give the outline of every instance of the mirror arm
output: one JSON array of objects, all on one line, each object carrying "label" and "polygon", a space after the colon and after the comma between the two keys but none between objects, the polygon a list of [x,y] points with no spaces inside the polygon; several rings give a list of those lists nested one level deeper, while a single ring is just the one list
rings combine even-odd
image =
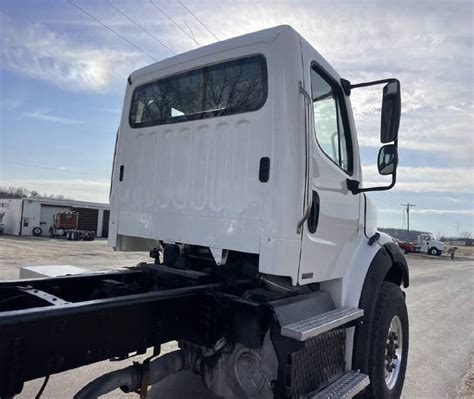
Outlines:
[{"label": "mirror arm", "polygon": [[341,79],[341,85],[344,91],[347,96],[350,96],[351,92],[352,89],[356,89],[357,88],[370,86],[383,84],[386,83],[398,82],[398,79],[392,78],[387,78],[389,79],[385,79],[368,82],[361,83],[355,84],[351,84],[350,81],[349,81],[345,79]]},{"label": "mirror arm", "polygon": [[365,188],[359,188],[360,184],[360,182],[356,180],[350,179],[346,179],[348,189],[353,193],[351,194],[357,194],[365,192],[378,191],[384,191],[389,190],[395,186],[396,182],[396,173],[395,171],[392,175],[392,181],[390,185],[386,186],[371,187]]}]

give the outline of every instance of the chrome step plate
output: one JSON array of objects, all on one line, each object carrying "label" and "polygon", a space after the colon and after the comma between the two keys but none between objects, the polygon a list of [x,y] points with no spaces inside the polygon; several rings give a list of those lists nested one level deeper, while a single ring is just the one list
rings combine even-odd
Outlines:
[{"label": "chrome step plate", "polygon": [[286,325],[281,327],[281,335],[287,337],[300,341],[305,341],[308,339],[343,325],[349,322],[357,319],[363,316],[364,312],[362,309],[343,307],[310,318]]},{"label": "chrome step plate", "polygon": [[359,393],[370,384],[369,376],[368,376],[357,371],[349,371],[342,376],[327,387],[321,391],[309,394],[303,397],[306,399],[348,399],[353,397]]}]

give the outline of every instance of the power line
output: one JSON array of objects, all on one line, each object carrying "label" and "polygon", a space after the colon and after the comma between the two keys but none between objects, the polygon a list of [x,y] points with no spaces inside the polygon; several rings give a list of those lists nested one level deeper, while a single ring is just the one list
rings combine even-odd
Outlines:
[{"label": "power line", "polygon": [[159,6],[152,1],[154,0],[149,0],[150,3],[163,15],[170,21],[181,31],[189,38],[195,43],[196,47],[200,45],[194,37],[192,36],[187,32],[172,18]]},{"label": "power line", "polygon": [[207,31],[213,35],[216,40],[220,41],[220,40],[214,32],[207,26],[188,8],[180,1],[182,0],[177,0],[180,5],[191,15],[192,15],[197,22],[204,27]]},{"label": "power line", "polygon": [[139,24],[125,13],[125,12],[121,10],[108,0],[104,1],[108,4],[123,16],[125,17],[136,26],[144,32],[150,37],[162,46],[169,50],[171,53],[176,54],[176,52],[160,40],[154,35],[149,31]]},{"label": "power line", "polygon": [[84,9],[79,6],[71,0],[69,0],[69,3],[91,19],[105,28],[120,38],[133,47],[149,57],[155,61],[157,61],[157,59],[147,52],[132,42],[116,31],[101,21],[93,15]]},{"label": "power line", "polygon": [[188,29],[190,33],[190,34],[195,42],[197,43],[196,38],[195,40],[195,36],[191,28],[187,22],[188,21],[184,20],[184,23]]}]

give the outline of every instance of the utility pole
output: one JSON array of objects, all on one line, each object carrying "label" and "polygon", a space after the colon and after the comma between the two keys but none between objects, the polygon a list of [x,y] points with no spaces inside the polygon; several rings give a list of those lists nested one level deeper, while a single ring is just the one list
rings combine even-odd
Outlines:
[{"label": "utility pole", "polygon": [[410,222],[409,216],[411,207],[415,207],[417,205],[408,203],[406,204],[401,204],[401,206],[406,208],[407,218],[407,241],[409,241]]}]

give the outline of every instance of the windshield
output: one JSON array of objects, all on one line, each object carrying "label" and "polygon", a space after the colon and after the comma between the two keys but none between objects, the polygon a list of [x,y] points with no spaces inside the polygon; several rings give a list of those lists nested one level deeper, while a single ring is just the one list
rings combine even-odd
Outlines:
[{"label": "windshield", "polygon": [[129,117],[129,121],[132,128],[173,123],[240,113],[254,111],[262,107],[267,97],[267,71],[265,58],[261,55],[257,55],[235,60],[229,61],[185,72],[137,87],[133,93]]}]

